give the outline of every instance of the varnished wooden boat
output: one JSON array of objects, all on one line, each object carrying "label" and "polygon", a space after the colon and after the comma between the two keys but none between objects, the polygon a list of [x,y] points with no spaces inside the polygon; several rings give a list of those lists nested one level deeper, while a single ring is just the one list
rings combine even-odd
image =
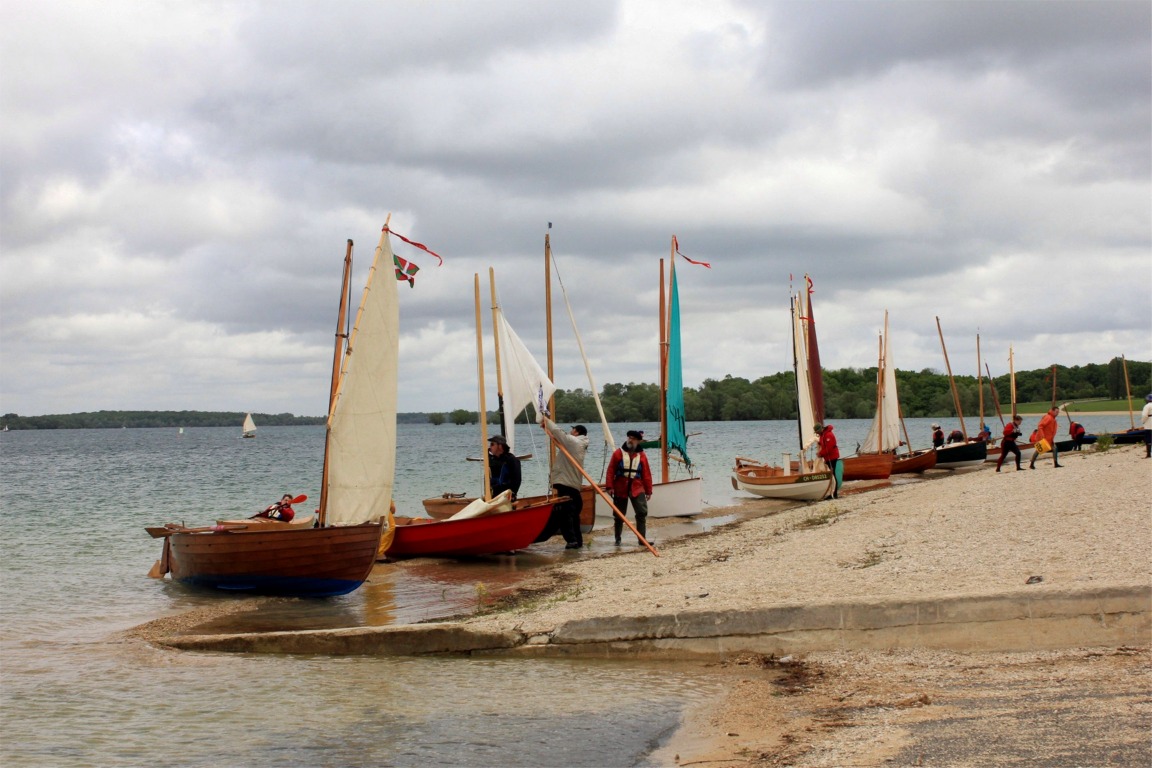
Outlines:
[{"label": "varnished wooden boat", "polygon": [[217,524],[232,526],[242,525],[261,530],[277,530],[303,528],[310,528],[315,526],[316,518],[313,514],[295,516],[291,521],[285,521],[261,517],[252,517],[243,519],[223,520],[217,520]]},{"label": "varnished wooden boat", "polygon": [[734,489],[747,492],[762,497],[788,500],[809,501],[820,500],[832,495],[835,484],[835,479],[832,473],[826,470],[817,472],[799,473],[785,472],[782,467],[771,466],[749,459],[737,458],[731,481]]},{"label": "varnished wooden boat", "polygon": [[178,532],[166,537],[162,560],[173,580],[193,586],[268,594],[317,597],[342,595],[355,590],[368,576],[373,566],[384,523],[378,522],[352,526],[266,530],[262,527],[188,533]]},{"label": "varnished wooden boat", "polygon": [[458,520],[433,520],[425,518],[397,517],[393,540],[384,555],[391,559],[418,557],[452,557],[486,555],[514,551],[529,546],[543,530],[552,511],[552,503],[541,503],[481,517]]},{"label": "varnished wooden boat", "polygon": [[853,480],[864,480],[887,479],[893,471],[894,459],[893,453],[869,453],[840,458],[844,465],[842,480],[846,481]]},{"label": "varnished wooden boat", "polygon": [[937,454],[935,450],[926,450],[908,454],[895,456],[892,470],[892,474],[909,473],[921,473],[936,466]]}]

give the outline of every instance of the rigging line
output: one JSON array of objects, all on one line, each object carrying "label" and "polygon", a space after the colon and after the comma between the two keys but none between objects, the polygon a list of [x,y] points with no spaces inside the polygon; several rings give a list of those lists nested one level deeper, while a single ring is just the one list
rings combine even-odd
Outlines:
[{"label": "rigging line", "polygon": [[598,392],[577,326],[571,306],[559,269],[554,251],[551,256],[556,277],[565,301],[566,308],[581,355],[592,394],[601,422],[605,446],[614,449],[614,441],[599,396]]}]

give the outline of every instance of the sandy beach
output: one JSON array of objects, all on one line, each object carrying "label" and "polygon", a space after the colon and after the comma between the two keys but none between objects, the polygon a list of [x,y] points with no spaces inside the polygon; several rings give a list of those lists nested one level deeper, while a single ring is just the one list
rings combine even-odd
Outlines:
[{"label": "sandy beach", "polygon": [[[767,606],[948,596],[989,596],[1027,589],[1040,591],[1100,587],[1146,587],[1152,583],[1152,463],[1139,445],[1061,453],[1061,469],[1042,458],[1033,470],[995,472],[993,465],[957,472],[935,471],[922,478],[862,491],[847,485],[840,499],[789,508],[751,499],[740,507],[739,521],[693,536],[662,538],[674,522],[651,520],[649,532],[661,554],[656,558],[625,532],[625,545],[605,557],[575,552],[560,565],[535,572],[521,585],[519,596],[462,622],[481,631],[513,631],[542,638],[566,622],[614,617],[675,615],[689,610],[744,611]],[[730,677],[725,696],[699,706],[656,760],[661,765],[775,766],[906,765],[1143,765],[1152,754],[1152,669],[1147,632],[1141,642],[1120,647],[1042,648],[995,654],[965,648],[822,651],[784,658],[749,653],[715,660],[716,673]],[[178,617],[140,628],[136,636],[151,639],[196,625],[207,615]],[[712,517],[734,512],[726,508],[707,511]],[[611,528],[590,535],[612,537]]]}]

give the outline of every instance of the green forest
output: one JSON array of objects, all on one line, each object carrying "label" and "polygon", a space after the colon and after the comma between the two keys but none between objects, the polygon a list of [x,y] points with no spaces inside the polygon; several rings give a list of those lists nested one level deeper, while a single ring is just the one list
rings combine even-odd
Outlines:
[{"label": "green forest", "polygon": [[[795,377],[790,371],[752,380],[734,376],[705,380],[700,387],[684,389],[686,416],[688,421],[783,420],[796,418]],[[1068,367],[1060,366],[1016,373],[1017,404],[1080,402],[1082,410],[1091,410],[1084,401],[1124,400],[1127,396],[1123,361],[1117,357],[1108,363]],[[239,431],[244,412],[161,411],[100,411],[62,415],[22,416],[10,413],[0,417],[0,423],[12,430],[33,429],[175,427],[209,427],[234,426]],[[861,369],[824,370],[826,419],[872,418],[876,403],[876,367]],[[957,413],[947,375],[928,369],[920,371],[896,371],[901,408],[905,417],[949,417]],[[659,386],[650,383],[605,384],[599,396],[609,422],[659,422]],[[982,390],[985,415],[1010,410],[1009,375],[991,380],[956,376],[955,382],[964,416],[978,416]],[[565,421],[598,422],[594,399],[587,390],[580,389],[556,392],[556,415]],[[1134,407],[1141,408],[1146,394],[1152,392],[1152,362],[1126,361]],[[448,413],[399,413],[399,423],[476,423],[476,410],[458,409]],[[253,413],[257,427],[324,423],[324,417]],[[488,420],[497,420],[493,411]]]}]

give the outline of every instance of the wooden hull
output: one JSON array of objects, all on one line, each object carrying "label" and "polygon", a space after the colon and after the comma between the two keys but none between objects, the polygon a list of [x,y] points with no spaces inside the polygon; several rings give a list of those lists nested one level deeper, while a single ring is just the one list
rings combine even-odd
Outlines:
[{"label": "wooden hull", "polygon": [[907,473],[921,473],[936,466],[937,454],[934,450],[927,450],[907,455],[896,455],[892,470],[892,474]]},{"label": "wooden hull", "polygon": [[215,522],[219,525],[245,525],[258,530],[281,530],[286,529],[309,528],[315,525],[315,515],[308,514],[296,517],[287,522],[266,518],[253,518],[226,520],[220,519]]},{"label": "wooden hull", "polygon": [[653,494],[648,503],[648,517],[688,517],[699,514],[702,509],[702,478],[689,478],[681,480],[653,484]]},{"label": "wooden hull", "polygon": [[174,534],[166,539],[165,552],[172,578],[176,581],[198,587],[302,597],[323,597],[347,594],[360,586],[371,572],[382,532],[383,523],[368,523],[347,527],[263,529]]},{"label": "wooden hull", "polygon": [[384,555],[389,558],[475,556],[502,553],[521,549],[533,543],[548,521],[553,506],[550,502],[485,516],[460,520],[425,521],[421,518],[397,518],[394,539]]},{"label": "wooden hull", "polygon": [[970,442],[949,445],[936,449],[937,455],[936,468],[943,469],[958,469],[983,465],[987,455],[988,444],[981,442]]},{"label": "wooden hull", "polygon": [[1145,442],[1146,436],[1148,430],[1139,428],[1132,430],[1128,430],[1123,432],[1113,433],[1111,435],[1113,443],[1118,445],[1123,444],[1133,444]]},{"label": "wooden hull", "polygon": [[766,498],[806,501],[821,500],[831,495],[835,486],[835,479],[832,473],[826,470],[818,472],[784,474],[783,468],[742,461],[738,459],[732,477],[732,484],[735,489]]},{"label": "wooden hull", "polygon": [[844,465],[842,480],[846,481],[853,480],[868,480],[887,479],[892,474],[895,456],[889,453],[878,453],[874,454],[863,454],[841,458]]},{"label": "wooden hull", "polygon": [[[434,520],[445,520],[472,502],[475,497],[447,495],[440,497],[430,498],[423,501],[426,513]],[[588,484],[581,487],[582,508],[580,517],[582,533],[589,533],[594,529],[597,503],[603,503],[595,489]],[[553,503],[556,497],[540,496],[519,498],[515,504],[517,508],[523,506],[532,506],[544,503]]]}]

